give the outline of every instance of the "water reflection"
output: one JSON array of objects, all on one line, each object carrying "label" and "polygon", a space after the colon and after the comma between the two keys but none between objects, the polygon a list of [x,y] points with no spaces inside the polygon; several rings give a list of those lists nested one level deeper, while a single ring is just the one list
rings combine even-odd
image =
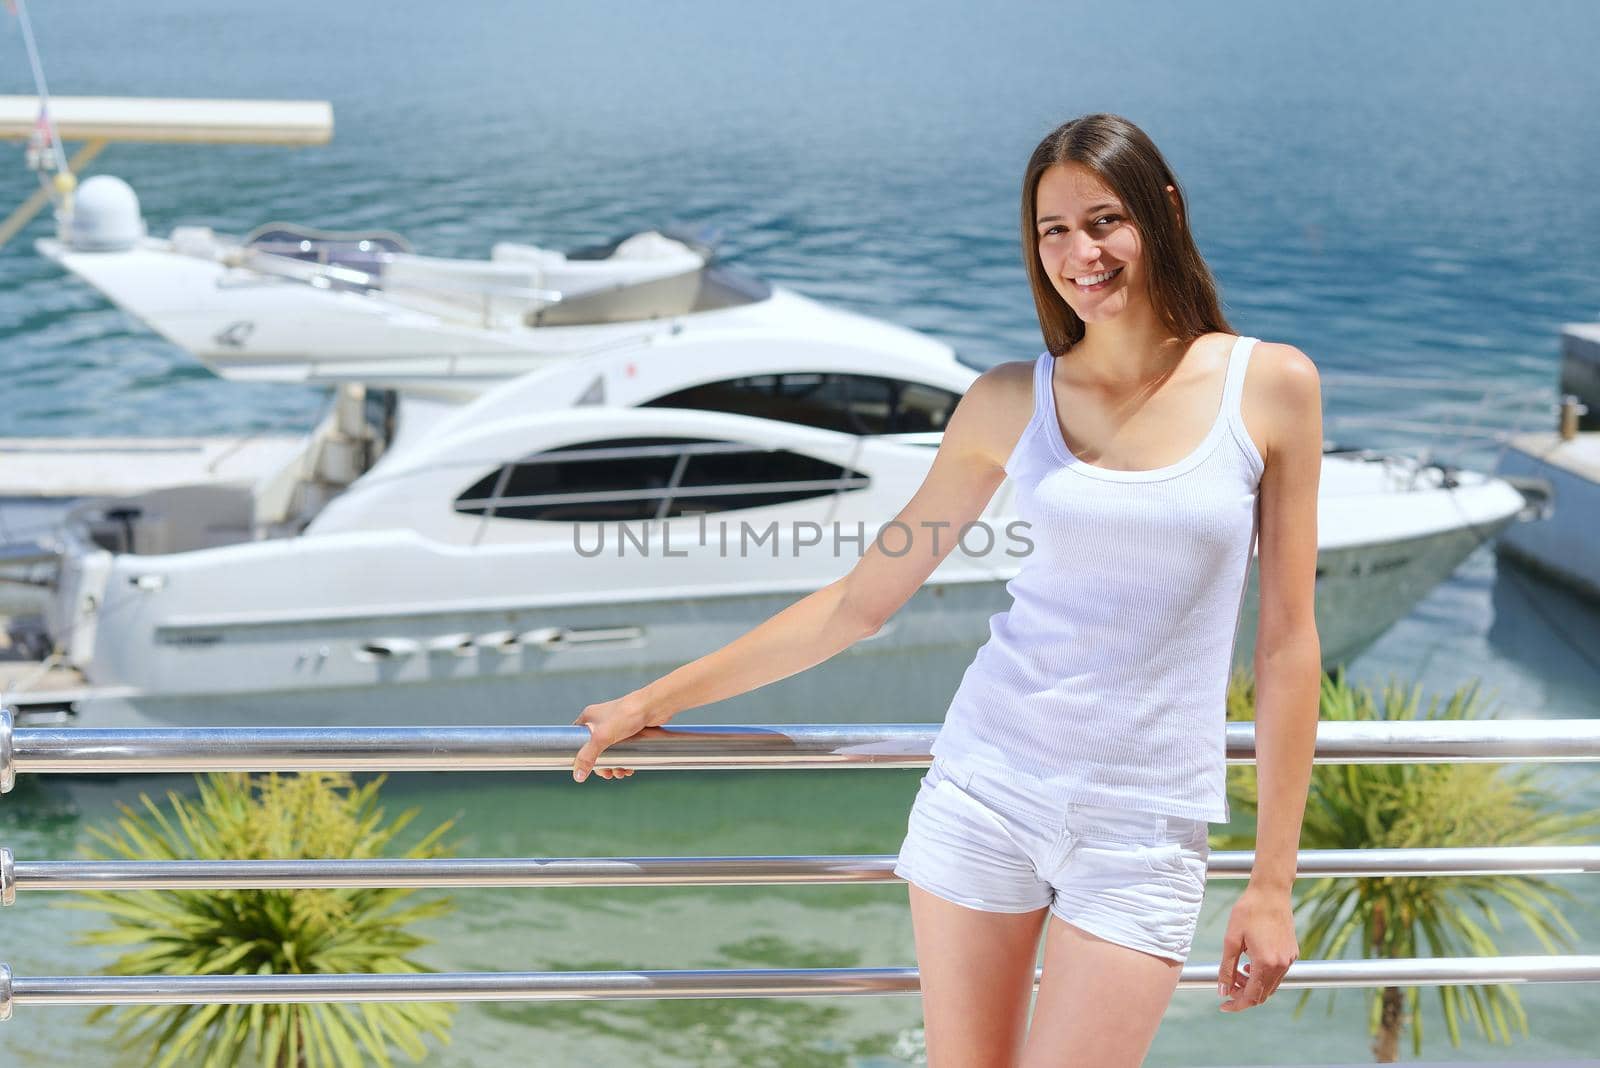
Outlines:
[{"label": "water reflection", "polygon": [[1552,715],[1600,716],[1600,708],[1595,707],[1595,695],[1600,692],[1600,604],[1586,598],[1503,555],[1497,562],[1497,578],[1492,591],[1493,622],[1488,631],[1488,643],[1500,656],[1521,666],[1547,687],[1546,707]]}]

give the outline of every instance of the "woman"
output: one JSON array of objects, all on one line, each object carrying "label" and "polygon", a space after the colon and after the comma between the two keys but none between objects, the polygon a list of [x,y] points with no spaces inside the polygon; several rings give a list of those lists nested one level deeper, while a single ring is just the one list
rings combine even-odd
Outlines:
[{"label": "woman", "polygon": [[[1259,541],[1260,610],[1256,650],[1258,827],[1253,874],[1230,914],[1218,982],[1223,1011],[1237,1011],[1268,998],[1297,954],[1290,894],[1315,738],[1321,660],[1313,608],[1321,428],[1318,372],[1298,348],[1233,335],[1189,230],[1184,201],[1166,161],[1141,129],[1117,116],[1096,113],[1065,123],[1038,144],[1022,187],[1023,252],[1047,348],[1037,359],[999,364],[977,378],[953,412],[926,481],[896,518],[922,540],[917,551],[890,557],[872,545],[849,574],[786,609],[726,646],[622,698],[587,707],[577,721],[592,731],[573,768],[581,782],[606,747],[683,710],[739,694],[811,667],[877,631],[926,579],[956,539],[923,536],[975,521],[1009,475],[1034,547],[1007,588],[1013,597],[962,680],[935,743],[895,869],[908,882],[931,1065],[1138,1065],[1149,1048],[1188,955],[1206,884],[1207,823],[1226,822],[1224,695],[1252,547]],[[1028,1018],[1040,933],[1048,921],[1042,978],[1030,1028]],[[602,778],[628,776],[631,768],[601,768]]]}]

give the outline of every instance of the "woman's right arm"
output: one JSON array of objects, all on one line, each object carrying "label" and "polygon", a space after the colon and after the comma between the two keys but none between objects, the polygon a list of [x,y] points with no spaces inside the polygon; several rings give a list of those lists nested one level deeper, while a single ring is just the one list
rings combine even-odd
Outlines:
[{"label": "woman's right arm", "polygon": [[[910,549],[895,557],[882,552],[875,539],[849,573],[780,611],[731,642],[622,697],[586,707],[574,723],[588,726],[592,736],[574,758],[574,779],[584,781],[605,748],[646,728],[664,725],[678,712],[742,694],[813,667],[875,632],[912,596],[955,545],[957,531],[979,517],[1006,476],[1003,465],[1020,431],[1024,403],[1030,394],[1031,361],[998,365],[981,374],[966,391],[952,413],[928,473],[918,490],[894,519],[911,532]],[[626,776],[630,768],[601,768],[597,774],[605,778]],[[896,546],[904,535],[896,531]]]}]

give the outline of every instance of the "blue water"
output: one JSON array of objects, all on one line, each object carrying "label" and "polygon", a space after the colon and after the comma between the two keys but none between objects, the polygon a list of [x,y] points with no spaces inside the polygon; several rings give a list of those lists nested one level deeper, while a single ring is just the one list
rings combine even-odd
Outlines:
[{"label": "blue water", "polygon": [[[1017,187],[1028,150],[1055,122],[1094,109],[1129,115],[1160,143],[1184,184],[1195,229],[1238,330],[1302,347],[1325,372],[1383,372],[1554,393],[1559,324],[1600,316],[1599,6],[1589,2],[1089,5],[815,2],[802,7],[725,2],[257,4],[148,0],[135,4],[35,3],[33,17],[54,93],[327,100],[335,107],[334,141],[312,149],[111,146],[92,168],[130,180],[156,233],[189,222],[239,234],[273,218],[337,229],[394,228],[428,254],[481,256],[499,238],[568,247],[667,222],[718,228],[727,260],[810,295],[941,336],[978,364],[1029,357],[1040,345],[1017,248]],[[428,958],[439,967],[719,966],[910,961],[902,889],[811,888],[791,891],[477,892]],[[844,789],[830,777],[636,779],[600,796],[514,781],[404,780],[396,790],[439,811],[462,809],[480,854],[894,850],[915,776],[877,772]],[[0,378],[6,382],[6,435],[222,433],[308,426],[324,400],[315,390],[221,382],[31,252],[30,241],[51,228],[41,219],[0,254]],[[555,1063],[896,1065],[914,1048],[914,999],[814,999],[795,1002],[467,1007],[439,1064],[495,1064],[507,1049],[543,1048]],[[1591,716],[1600,676],[1600,615],[1481,551],[1356,665],[1358,674],[1402,673],[1440,689],[1482,675],[1516,715]],[[1354,995],[1292,1021],[1286,994],[1242,1017],[1218,1019],[1205,996],[1180,992],[1150,1064],[1363,1060],[1363,1019]],[[128,780],[106,791],[45,788],[1,806],[19,859],[67,856],[89,822],[140,785]],[[22,974],[88,971],[96,957],[68,947],[60,915],[27,902],[0,917],[0,954]],[[1592,990],[1525,989],[1536,1037],[1514,1051],[1529,1058],[1588,1052]],[[72,1044],[90,1040],[77,1010],[21,1010],[6,1034],[21,1064],[72,1063]],[[1330,415],[1414,412],[1416,397],[1328,392]],[[32,92],[15,22],[2,19],[0,93]],[[1195,960],[1215,960],[1233,885],[1215,883]],[[1505,1051],[1476,1045],[1450,1052],[1433,1009],[1428,1055],[1497,1058]],[[18,203],[33,187],[14,147],[0,199]],[[1591,767],[1564,773],[1579,802],[1600,802]],[[668,842],[626,829],[645,807]],[[1597,923],[1573,916],[1594,948]],[[507,939],[507,914],[530,932]]]}]

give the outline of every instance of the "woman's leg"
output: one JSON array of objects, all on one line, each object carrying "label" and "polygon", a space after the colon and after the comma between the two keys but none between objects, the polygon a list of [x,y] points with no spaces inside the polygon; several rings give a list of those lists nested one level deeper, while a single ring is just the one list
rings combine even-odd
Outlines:
[{"label": "woman's leg", "polygon": [[1040,932],[1047,908],[1015,913],[982,911],[954,904],[909,883],[910,902],[921,987],[929,1068],[1015,1068],[1026,1034],[1029,1001],[1032,995]]},{"label": "woman's leg", "polygon": [[1101,939],[1052,915],[1047,932],[1043,976],[1020,1068],[1066,1068],[1071,1065],[1098,1068],[1137,1068],[1143,1061],[1179,981],[1183,963]]}]

